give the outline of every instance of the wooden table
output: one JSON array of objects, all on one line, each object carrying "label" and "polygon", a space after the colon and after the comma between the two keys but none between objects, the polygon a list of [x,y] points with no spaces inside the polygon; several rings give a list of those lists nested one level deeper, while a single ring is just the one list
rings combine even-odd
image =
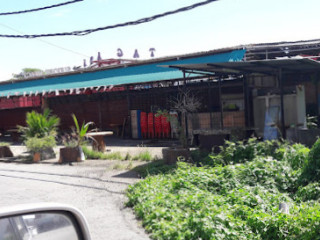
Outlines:
[{"label": "wooden table", "polygon": [[92,146],[93,150],[98,150],[96,151],[104,152],[106,148],[105,142],[103,137],[113,135],[113,132],[111,131],[104,131],[102,132],[95,132],[87,133],[86,136],[88,137],[92,137],[94,139],[92,143]]}]

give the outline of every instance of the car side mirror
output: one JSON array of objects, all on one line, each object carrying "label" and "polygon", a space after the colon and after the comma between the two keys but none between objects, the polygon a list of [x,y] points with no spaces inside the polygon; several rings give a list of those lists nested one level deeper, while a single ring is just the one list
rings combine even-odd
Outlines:
[{"label": "car side mirror", "polygon": [[33,240],[90,240],[89,230],[85,219],[80,211],[70,206],[58,204],[49,204],[45,204],[23,205],[7,208],[3,210],[0,209],[0,240]]}]

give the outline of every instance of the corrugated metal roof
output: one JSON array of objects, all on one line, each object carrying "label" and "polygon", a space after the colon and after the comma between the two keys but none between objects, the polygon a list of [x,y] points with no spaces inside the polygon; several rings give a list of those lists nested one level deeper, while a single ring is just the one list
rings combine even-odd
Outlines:
[{"label": "corrugated metal roof", "polygon": [[16,82],[4,84],[0,84],[0,97],[3,96],[21,95],[33,93],[39,93],[60,90],[75,89],[91,87],[125,85],[125,84],[142,83],[175,79],[181,79],[183,76],[180,70],[161,67],[161,65],[189,64],[210,63],[237,61],[242,61],[246,50],[235,50],[229,52],[210,55],[179,60],[158,62],[150,64],[110,69],[102,70],[104,71],[98,70],[94,72],[81,73],[72,75],[68,75],[42,79]]},{"label": "corrugated metal roof", "polygon": [[272,74],[278,74],[280,68],[283,73],[314,73],[320,71],[320,63],[314,60],[306,58],[299,57],[297,58],[275,59],[267,60],[263,60],[240,62],[203,63],[195,64],[181,64],[171,65],[171,67],[188,70],[195,70],[205,72],[207,72],[233,74],[257,73]]}]

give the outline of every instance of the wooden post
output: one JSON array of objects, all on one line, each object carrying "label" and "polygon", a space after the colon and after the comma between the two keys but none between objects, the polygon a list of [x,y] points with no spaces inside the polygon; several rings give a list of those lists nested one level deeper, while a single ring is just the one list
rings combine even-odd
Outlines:
[{"label": "wooden post", "polygon": [[43,96],[42,95],[41,109],[43,110],[47,108],[49,108],[48,101],[47,97]]},{"label": "wooden post", "polygon": [[98,101],[98,110],[99,124],[99,128],[102,129],[102,119],[101,106],[101,102],[99,98]]}]

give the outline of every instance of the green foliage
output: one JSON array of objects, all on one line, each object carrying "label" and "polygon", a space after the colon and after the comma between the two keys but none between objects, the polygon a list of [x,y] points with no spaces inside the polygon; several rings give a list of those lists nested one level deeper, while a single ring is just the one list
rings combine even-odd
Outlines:
[{"label": "green foliage", "polygon": [[140,152],[138,155],[134,156],[133,156],[132,160],[148,161],[152,161],[153,159],[153,158],[149,151],[143,151],[145,152]]},{"label": "green foliage", "polygon": [[31,137],[32,139],[33,137],[42,138],[50,135],[55,137],[57,133],[57,128],[60,122],[59,118],[55,116],[50,116],[51,112],[49,109],[45,109],[42,114],[34,111],[26,113],[26,127],[20,126],[18,126],[19,130],[22,134],[22,136],[26,139]]},{"label": "green foliage", "polygon": [[11,145],[10,144],[6,142],[0,142],[0,147],[7,146]]},{"label": "green foliage", "polygon": [[252,160],[259,156],[262,157],[271,157],[279,161],[285,161],[295,170],[301,169],[307,162],[308,156],[310,149],[301,144],[293,144],[291,145],[287,142],[277,140],[267,141],[259,141],[255,138],[252,138],[247,141],[226,141],[224,146],[220,148],[221,152],[217,155],[212,153],[208,154],[204,153],[194,152],[192,153],[192,157],[194,161],[203,165],[215,166],[220,165],[227,165],[231,164],[244,163]]},{"label": "green foliage", "polygon": [[257,156],[270,156],[274,157],[278,159],[277,153],[275,150],[281,146],[288,144],[283,142],[274,140],[270,141],[259,141],[255,138],[252,138],[247,141],[235,141],[237,142],[230,141],[226,141],[224,146],[221,147],[221,151],[220,155],[226,164],[242,163],[247,161],[251,161]]},{"label": "green foliage", "polygon": [[40,152],[45,149],[54,147],[56,145],[56,141],[54,136],[52,135],[48,135],[50,136],[45,136],[40,138],[38,137],[28,137],[24,142],[27,148],[30,152]]},{"label": "green foliage", "polygon": [[107,153],[109,154],[101,152],[90,149],[88,147],[84,146],[82,146],[82,149],[87,160],[88,159],[93,159],[110,160],[122,160],[123,158],[120,153],[121,152]]},{"label": "green foliage", "polygon": [[307,128],[310,129],[314,129],[318,128],[318,118],[317,116],[313,116],[307,115],[306,119],[307,123]]},{"label": "green foliage", "polygon": [[314,144],[311,149],[308,156],[308,161],[303,170],[303,172],[301,177],[301,181],[306,184],[311,182],[320,181],[320,139],[318,139]]},{"label": "green foliage", "polygon": [[87,132],[88,134],[89,126],[94,124],[92,123],[94,122],[89,122],[87,123],[83,122],[81,126],[80,126],[76,117],[75,114],[72,114],[72,116],[74,123],[75,127],[74,132],[74,138],[76,139],[77,145],[78,146],[84,145],[86,136]]},{"label": "green foliage", "polygon": [[320,183],[318,182],[314,182],[316,183],[311,183],[305,186],[299,187],[299,188],[296,194],[297,199],[300,199],[301,201],[318,200],[319,202],[320,198]]},{"label": "green foliage", "polygon": [[[201,153],[197,150],[191,154],[198,167],[179,161],[177,168],[166,171],[157,171],[162,165],[151,166],[144,173],[148,175],[146,179],[128,188],[127,194],[128,198],[127,206],[132,207],[153,239],[273,239],[319,239],[320,233],[320,185],[318,181],[305,186],[300,184],[301,175],[309,167],[311,157],[320,156],[317,152],[316,143],[311,151],[300,143],[291,145],[286,142],[274,141],[261,142],[251,139],[247,143],[239,142],[228,142],[219,155]],[[282,213],[278,210],[279,204],[285,202],[290,206],[289,214]]]},{"label": "green foliage", "polygon": [[21,72],[18,74],[12,74],[14,78],[21,79],[22,79],[26,77],[30,76],[31,73],[38,72],[44,72],[40,69],[36,68],[23,68]]},{"label": "green foliage", "polygon": [[310,149],[301,144],[294,144],[292,145],[283,145],[277,149],[275,151],[278,160],[281,161],[286,161],[291,166],[293,170],[301,170],[308,162],[308,157],[310,150]]},{"label": "green foliage", "polygon": [[147,164],[141,166],[137,166],[134,170],[143,178],[154,175],[163,174],[167,173],[176,168],[176,166],[174,165],[169,165],[165,164],[163,160],[157,160],[150,162]]},{"label": "green foliage", "polygon": [[[153,239],[318,239],[320,228],[320,203],[307,204],[295,202],[286,191],[292,185],[290,168],[285,162],[269,159],[258,158],[250,162],[241,164],[213,167],[196,167],[180,162],[177,170],[166,175],[158,175],[149,177],[129,188],[127,193],[129,200],[126,205],[133,207],[138,217],[142,219],[144,226]],[[290,215],[279,212],[278,207],[280,202],[287,202],[290,206]]]}]

